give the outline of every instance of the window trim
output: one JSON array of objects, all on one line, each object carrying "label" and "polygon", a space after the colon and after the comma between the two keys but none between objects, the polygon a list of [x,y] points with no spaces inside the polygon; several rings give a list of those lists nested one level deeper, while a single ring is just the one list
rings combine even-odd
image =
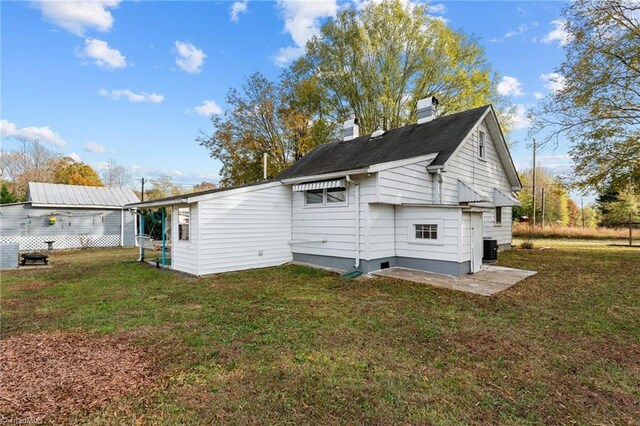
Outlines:
[{"label": "window trim", "polygon": [[322,207],[320,208],[333,207],[341,207],[348,206],[349,202],[349,189],[348,186],[344,186],[345,200],[340,202],[328,202],[328,198],[327,193],[330,189],[337,189],[335,188],[326,188],[322,189],[323,200],[322,203],[307,203],[307,194],[310,190],[306,190],[301,193],[303,194],[304,206],[306,208],[315,208]]},{"label": "window trim", "polygon": [[483,161],[486,161],[486,157],[487,141],[486,133],[484,130],[478,129],[478,149],[477,154],[479,159]]},{"label": "window trim", "polygon": [[[192,208],[189,204],[189,206],[179,207],[177,207],[177,227],[178,239],[176,239],[180,242],[189,243],[192,239],[191,228],[192,220],[191,222],[192,214]],[[181,237],[180,226],[181,226],[180,221],[180,210],[182,209],[187,209],[188,211],[188,217],[189,221],[188,226],[188,238],[186,239],[182,239]]]},{"label": "window trim", "polygon": [[[445,222],[441,219],[418,219],[416,220],[409,220],[407,224],[408,238],[408,243],[412,244],[433,245],[444,245],[443,236],[444,231],[443,222]],[[426,239],[416,238],[416,225],[436,225],[437,239]]]},{"label": "window trim", "polygon": [[[502,226],[503,222],[502,218],[503,214],[503,207],[501,206],[495,206],[494,209],[494,226]],[[498,216],[498,212],[499,210],[500,214]],[[499,222],[498,219],[498,218],[500,218]]]}]

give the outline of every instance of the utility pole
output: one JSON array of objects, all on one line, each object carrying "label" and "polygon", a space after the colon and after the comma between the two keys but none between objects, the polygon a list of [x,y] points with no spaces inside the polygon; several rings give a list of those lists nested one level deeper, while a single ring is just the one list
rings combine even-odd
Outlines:
[{"label": "utility pole", "polygon": [[544,185],[541,189],[542,193],[541,191],[542,200],[541,202],[542,210],[542,216],[541,227],[544,228],[545,222],[545,189]]},{"label": "utility pole", "polygon": [[143,177],[141,180],[141,202],[144,202],[144,190],[145,180]]},{"label": "utility pole", "polygon": [[582,222],[582,226],[584,229],[585,225],[585,218],[584,209],[583,200],[581,197],[581,204]]},{"label": "utility pole", "polygon": [[536,223],[536,141],[537,140],[533,139],[533,153],[532,176],[532,226],[535,227]]}]

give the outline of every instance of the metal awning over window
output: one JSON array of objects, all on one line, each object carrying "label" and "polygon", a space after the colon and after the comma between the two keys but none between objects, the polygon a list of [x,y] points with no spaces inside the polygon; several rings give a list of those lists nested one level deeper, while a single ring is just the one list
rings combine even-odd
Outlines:
[{"label": "metal awning over window", "polygon": [[458,203],[474,203],[491,202],[493,201],[490,195],[485,194],[485,193],[469,184],[463,182],[458,179]]},{"label": "metal awning over window", "polygon": [[521,202],[520,202],[512,196],[508,194],[502,192],[497,189],[494,189],[494,205],[497,207],[521,206]]},{"label": "metal awning over window", "polygon": [[335,188],[345,187],[345,179],[340,179],[338,180],[334,180],[317,182],[313,182],[295,185],[293,187],[293,191],[297,192],[301,192],[311,190]]}]

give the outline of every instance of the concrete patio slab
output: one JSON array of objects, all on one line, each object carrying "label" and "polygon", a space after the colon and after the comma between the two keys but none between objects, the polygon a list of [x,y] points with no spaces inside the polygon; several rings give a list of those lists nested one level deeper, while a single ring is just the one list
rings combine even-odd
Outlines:
[{"label": "concrete patio slab", "polygon": [[376,271],[371,273],[372,275],[406,280],[418,283],[430,284],[439,287],[468,292],[487,296],[491,296],[512,286],[528,277],[535,275],[537,271],[532,271],[488,265],[484,265],[481,271],[477,273],[460,277],[433,273],[425,271],[397,267]]}]

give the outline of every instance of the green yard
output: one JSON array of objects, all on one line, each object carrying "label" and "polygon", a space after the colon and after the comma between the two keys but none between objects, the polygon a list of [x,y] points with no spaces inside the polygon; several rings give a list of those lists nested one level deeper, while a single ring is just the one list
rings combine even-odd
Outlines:
[{"label": "green yard", "polygon": [[96,409],[77,413],[75,420],[109,424],[116,423],[199,424],[207,423],[376,424],[409,423],[434,424],[640,424],[640,250],[585,243],[558,243],[549,240],[539,243],[552,248],[540,251],[514,251],[500,254],[500,265],[539,270],[539,274],[492,298],[387,279],[351,281],[305,267],[289,266],[196,279],[135,263],[132,250],[104,250],[55,253],[51,270],[9,272],[2,275],[2,339],[26,333],[48,333],[61,330],[88,333],[97,340],[107,335],[130,341],[148,353],[157,369],[153,383],[141,391],[114,400]]}]

